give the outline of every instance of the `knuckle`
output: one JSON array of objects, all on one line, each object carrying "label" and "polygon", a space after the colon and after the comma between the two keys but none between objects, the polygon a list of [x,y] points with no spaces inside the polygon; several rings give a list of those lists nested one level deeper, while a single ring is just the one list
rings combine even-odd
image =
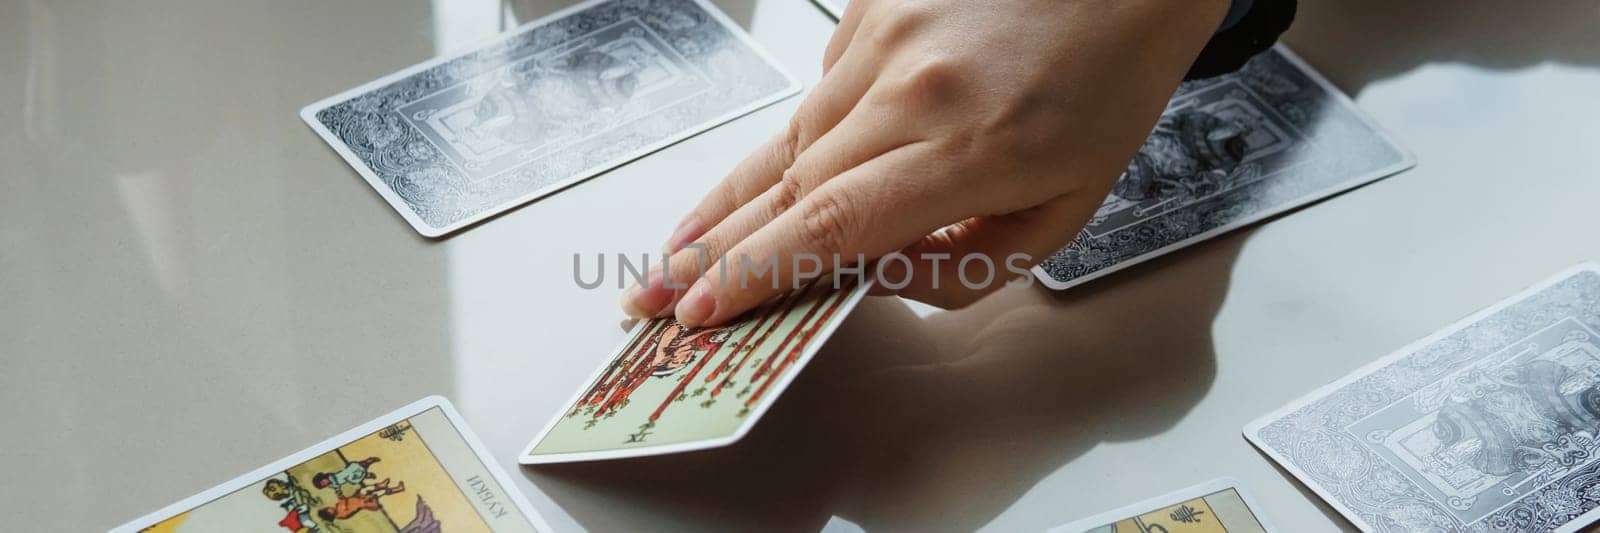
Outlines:
[{"label": "knuckle", "polygon": [[923,60],[906,70],[896,85],[896,97],[925,106],[935,107],[947,104],[960,96],[965,88],[970,70],[962,61],[946,57],[932,57]]},{"label": "knuckle", "polygon": [[843,249],[855,229],[855,218],[845,197],[836,193],[826,195],[816,195],[809,201],[801,214],[802,245],[808,250],[838,253],[847,251]]},{"label": "knuckle", "polygon": [[983,140],[978,133],[967,127],[951,127],[939,134],[933,148],[936,153],[943,158],[950,161],[967,162],[968,156],[976,153],[982,155],[978,145]]},{"label": "knuckle", "polygon": [[703,273],[705,256],[714,254],[707,245],[703,250],[700,246],[705,243],[697,243],[694,247],[685,249],[673,254],[666,260],[669,266],[665,274],[666,279],[676,283],[690,283],[699,277]]},{"label": "knuckle", "polygon": [[928,26],[933,21],[934,13],[931,7],[918,0],[902,0],[888,6],[882,11],[882,16],[876,17],[869,31],[875,45],[896,45],[905,43]]},{"label": "knuckle", "polygon": [[774,201],[771,205],[773,211],[768,214],[767,220],[772,220],[795,205],[803,195],[803,189],[799,180],[795,177],[791,169],[784,172],[782,177],[775,186],[774,193]]},{"label": "knuckle", "polygon": [[1006,113],[987,121],[974,132],[980,135],[993,153],[1008,160],[1035,160],[1052,153],[1062,153],[1061,145],[1046,136],[1036,134],[1040,129],[1031,127],[1023,121],[1014,117],[1026,113]]},{"label": "knuckle", "polygon": [[803,170],[796,164],[785,169],[781,176],[778,184],[782,192],[781,196],[788,200],[789,206],[802,197],[808,192]]},{"label": "knuckle", "polygon": [[777,148],[784,152],[780,154],[783,161],[794,161],[799,154],[817,138],[810,124],[810,107],[816,105],[809,102],[802,104],[802,109],[792,115],[789,120]]},{"label": "knuckle", "polygon": [[712,220],[716,217],[730,213],[739,207],[742,202],[755,197],[752,190],[751,180],[729,179],[724,181],[725,186],[719,188],[719,192],[711,202],[707,202],[703,209],[697,209],[696,213],[703,220]]}]

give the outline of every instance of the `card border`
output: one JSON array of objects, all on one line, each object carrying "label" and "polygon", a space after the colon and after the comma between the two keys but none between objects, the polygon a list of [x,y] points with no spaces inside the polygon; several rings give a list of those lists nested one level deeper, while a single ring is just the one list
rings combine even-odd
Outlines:
[{"label": "card border", "polygon": [[[1254,419],[1243,427],[1243,437],[1257,450],[1293,476],[1293,481],[1309,489],[1359,529],[1370,531],[1374,528],[1339,500],[1331,496],[1320,483],[1309,482],[1301,469],[1275,450],[1261,442],[1258,433],[1266,425],[1333,393],[1352,382],[1375,372],[1429,345],[1478,323],[1488,317],[1586,271],[1600,276],[1600,262],[1586,261],[1564,269],[1490,305],[1456,320],[1446,326],[1362,366],[1333,381],[1300,396],[1286,404]],[[1579,522],[1577,517],[1568,524]]]},{"label": "card border", "polygon": [[840,0],[813,0],[811,1],[824,11],[824,13],[832,17],[836,23],[842,19],[845,6],[836,5]]},{"label": "card border", "polygon": [[382,416],[323,440],[282,458],[111,529],[109,533],[135,533],[185,511],[198,507],[239,490],[403,420],[419,415],[438,406],[475,455],[484,465],[485,469],[503,489],[511,503],[528,518],[536,531],[549,532],[553,530],[516,487],[514,482],[500,466],[447,398],[437,395],[430,395]]},{"label": "card border", "polygon": [[1577,533],[1584,530],[1584,528],[1595,523],[1600,520],[1600,507],[1597,507],[1575,517],[1570,521],[1552,530],[1552,533]]},{"label": "card border", "polygon": [[[555,427],[609,367],[617,350],[607,351],[607,357],[590,376],[583,381],[571,398],[560,404],[560,409],[517,456],[519,464],[530,465],[577,462],[651,456],[723,447],[742,439],[755,425],[808,365],[810,361],[861,301],[873,285],[869,282],[859,283],[841,302],[839,310],[835,312],[836,320],[826,325],[815,334],[814,340],[795,361],[793,370],[780,377],[763,401],[746,415],[746,419],[735,432],[727,436],[704,440],[622,449],[533,455],[532,451]],[[619,347],[623,347],[653,321],[642,320],[632,328]]]},{"label": "card border", "polygon": [[305,106],[299,112],[300,118],[351,167],[416,231],[425,237],[438,239],[615,169],[795,95],[802,90],[802,84],[739,25],[708,0],[690,0],[704,10],[788,82],[786,87],[743,107],[683,129],[678,133],[620,156],[582,170],[561,181],[552,183],[445,226],[434,226],[425,221],[355,153],[314,116],[317,112],[360,95],[376,90],[417,73],[471,54],[490,46],[501,43],[576,13],[604,3],[609,0],[587,0],[533,20],[452,53],[421,62]]},{"label": "card border", "polygon": [[1147,498],[1134,503],[1050,528],[1046,533],[1082,533],[1092,527],[1102,526],[1117,520],[1146,513],[1154,509],[1164,508],[1176,503],[1207,495],[1227,489],[1233,489],[1245,503],[1252,515],[1265,531],[1272,533],[1279,531],[1265,515],[1259,503],[1240,481],[1234,478],[1225,476],[1156,496]]},{"label": "card border", "polygon": [[1413,168],[1417,163],[1414,153],[1395,141],[1394,137],[1348,96],[1281,42],[1272,48],[1330,95],[1335,102],[1349,110],[1384,141],[1400,153],[1401,159],[1395,163],[1283,203],[1272,209],[1267,209],[1224,225],[1139,255],[1133,258],[1068,281],[1060,281],[1053,278],[1039,264],[1031,269],[1035,277],[1048,288],[1058,291],[1065,290],[1098,279],[1230,232],[1259,223],[1264,220],[1338,195],[1345,192]]}]

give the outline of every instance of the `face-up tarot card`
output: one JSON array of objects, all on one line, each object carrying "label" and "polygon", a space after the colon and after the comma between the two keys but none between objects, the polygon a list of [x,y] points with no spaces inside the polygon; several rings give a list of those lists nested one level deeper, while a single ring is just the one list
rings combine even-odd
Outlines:
[{"label": "face-up tarot card", "polygon": [[1415,162],[1340,92],[1281,45],[1249,61],[1240,71],[1210,79],[1185,82],[1173,97],[1154,130],[1089,223],[1071,243],[1034,269],[1041,282],[1054,289],[1065,289],[1409,168]]},{"label": "face-up tarot card", "polygon": [[366,533],[437,533],[442,531],[509,532],[550,531],[546,523],[530,507],[468,429],[446,399],[432,396],[240,477],[112,530],[116,533],[157,532]]},{"label": "face-up tarot card", "polygon": [[1050,533],[1265,533],[1275,530],[1259,511],[1260,506],[1243,489],[1237,481],[1225,477],[1210,482],[1146,500],[1051,529]]},{"label": "face-up tarot card", "polygon": [[1250,424],[1244,432],[1251,442],[1362,529],[1370,531],[1490,531],[1545,532],[1574,523],[1574,518],[1600,507],[1600,266],[1589,264],[1574,268],[1391,354]]},{"label": "face-up tarot card", "polygon": [[306,107],[300,116],[375,188],[418,232],[430,237],[440,236],[590,177],[798,92],[799,86],[723,14],[704,0],[593,0],[527,24],[496,41],[461,55],[428,61]]},{"label": "face-up tarot card", "polygon": [[850,283],[837,289],[824,280],[787,296],[720,328],[687,329],[668,318],[641,323],[558,415],[534,439],[518,460],[524,464],[580,461],[654,455],[722,446],[739,440],[771,406],[866,292],[866,285]]}]

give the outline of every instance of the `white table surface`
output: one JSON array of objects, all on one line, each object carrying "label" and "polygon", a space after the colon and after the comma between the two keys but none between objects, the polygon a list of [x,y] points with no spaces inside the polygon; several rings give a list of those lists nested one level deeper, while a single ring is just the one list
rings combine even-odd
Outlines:
[{"label": "white table surface", "polygon": [[[206,488],[427,394],[450,396],[537,508],[558,530],[652,530],[708,527],[1037,530],[1224,474],[1255,488],[1265,512],[1296,532],[1350,527],[1240,438],[1246,421],[1568,265],[1600,256],[1600,6],[1591,0],[1512,7],[1489,1],[1309,0],[1288,40],[1419,156],[1415,170],[1062,294],[1037,288],[1004,292],[963,311],[939,312],[884,298],[865,302],[746,441],[722,450],[630,461],[522,469],[513,457],[622,337],[616,287],[586,292],[572,283],[571,254],[653,250],[684,211],[747,151],[776,130],[800,99],[792,98],[443,241],[421,239],[295,116],[300,106],[438,54],[460,49],[499,31],[503,9],[493,1],[0,1],[0,426],[0,515],[38,531],[101,530]],[[805,0],[717,1],[808,86],[814,84],[831,21]],[[527,0],[504,7],[511,20],[530,20],[565,3]]]}]

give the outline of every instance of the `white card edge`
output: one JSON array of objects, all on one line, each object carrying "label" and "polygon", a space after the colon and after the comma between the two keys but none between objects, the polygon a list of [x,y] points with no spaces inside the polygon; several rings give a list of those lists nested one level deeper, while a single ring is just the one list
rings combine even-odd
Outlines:
[{"label": "white card edge", "polygon": [[1265,447],[1251,433],[1246,433],[1245,438],[1249,444],[1260,452],[1268,456],[1272,463],[1282,468],[1292,476],[1291,482],[1307,488],[1317,495],[1321,501],[1336,510],[1340,516],[1362,531],[1373,531],[1372,527],[1341,502],[1334,498],[1319,485],[1313,485],[1305,482],[1298,468],[1287,462],[1283,456]]},{"label": "white card edge", "polygon": [[1554,529],[1552,533],[1577,533],[1584,530],[1585,527],[1595,523],[1600,517],[1600,507],[1597,507],[1579,515],[1568,522]]},{"label": "white card edge", "polygon": [[1282,54],[1287,60],[1326,92],[1339,104],[1350,110],[1365,125],[1401,155],[1399,161],[1286,202],[1273,209],[1265,210],[1239,220],[1159,248],[1089,274],[1065,281],[1054,279],[1039,264],[1031,269],[1041,283],[1051,290],[1062,291],[1112,274],[1200,243],[1320,201],[1327,200],[1346,192],[1414,168],[1417,163],[1414,153],[1403,145],[1396,142],[1391,134],[1341,90],[1330,82],[1285,45],[1280,43],[1272,48]]},{"label": "white card edge", "polygon": [[1264,220],[1296,210],[1321,201],[1328,200],[1343,193],[1394,175],[1411,168],[1412,163],[1403,161],[1302,196],[1297,199],[1285,202],[1275,209],[1265,210],[1228,224],[1162,247],[1087,275],[1064,282],[1054,279],[1038,264],[1031,269],[1040,283],[1053,290],[1060,291],[1072,288],[1156,259],[1189,247],[1259,223]]},{"label": "white card edge", "polygon": [[1061,525],[1050,528],[1047,533],[1082,533],[1092,527],[1104,525],[1113,520],[1117,520],[1198,497],[1231,488],[1239,495],[1262,528],[1269,533],[1280,532],[1266,516],[1262,508],[1249,489],[1237,479],[1227,476],[1223,476],[1208,481],[1178,489],[1171,492],[1151,497]]},{"label": "white card edge", "polygon": [[426,238],[438,238],[449,232],[447,229],[433,226],[423,221],[415,211],[376,175],[367,166],[362,160],[347,147],[343,141],[332,135],[321,122],[315,119],[315,113],[320,110],[307,105],[299,114],[304,122],[353,169],[357,172],[370,187],[398,214],[417,232]]},{"label": "white card edge", "polygon": [[554,530],[539,512],[535,509],[522,491],[516,487],[515,481],[501,465],[460,413],[448,399],[439,395],[433,395],[425,399],[436,401],[468,445],[484,465],[486,470],[501,486],[506,495],[513,503],[532,523],[535,530],[543,532],[550,532]]},{"label": "white card edge", "polygon": [[465,56],[484,48],[505,41],[574,13],[608,1],[604,0],[588,0],[533,20],[458,51],[421,62],[305,106],[300,111],[300,117],[359,174],[420,234],[429,238],[440,238],[610,171],[798,94],[802,88],[801,83],[742,28],[708,0],[692,0],[787,81],[787,86],[747,105],[683,129],[678,133],[625,154],[574,173],[566,179],[547,185],[444,226],[435,226],[427,223],[355,154],[314,117],[317,112],[356,96],[376,90],[422,71]]},{"label": "white card edge", "polygon": [[1329,493],[1319,484],[1309,482],[1300,469],[1282,455],[1259,440],[1259,431],[1266,425],[1291,413],[1355,380],[1377,371],[1395,361],[1445,337],[1456,333],[1528,297],[1584,272],[1600,275],[1600,262],[1584,261],[1538,281],[1513,294],[1458,319],[1418,340],[1409,343],[1330,382],[1296,398],[1284,405],[1247,423],[1243,430],[1243,436],[1251,445],[1293,476],[1296,483],[1313,491],[1326,503],[1337,510],[1344,518],[1363,530],[1372,530],[1371,526]]},{"label": "white card edge", "polygon": [[538,531],[553,531],[541,514],[537,513],[446,397],[438,395],[430,395],[362,424],[303,448],[291,454],[237,476],[111,529],[109,533],[135,533],[178,514],[232,493],[350,442],[380,430],[396,422],[410,418],[438,406],[489,473],[505,490],[507,496]]},{"label": "white card edge", "polygon": [[1353,98],[1338,87],[1284,43],[1280,41],[1273,48],[1320,86],[1349,108],[1355,110],[1357,117],[1383,140],[1400,152],[1402,164],[1394,165],[1404,167],[1400,171],[1413,167],[1418,163],[1414,152],[1396,139],[1393,134],[1357,103]]},{"label": "white card edge", "polygon": [[[745,420],[734,433],[727,436],[704,440],[635,448],[533,455],[533,449],[542,442],[562,419],[569,408],[577,403],[588,389],[604,372],[614,358],[615,350],[608,352],[606,360],[584,381],[570,399],[560,404],[560,409],[518,455],[518,464],[531,465],[577,462],[661,455],[722,447],[738,441],[748,433],[807,366],[816,353],[822,348],[865,296],[871,287],[869,282],[858,286],[842,301],[835,321],[824,326],[817,334],[819,341],[810,345],[794,363],[795,368],[775,382],[767,398],[747,415]],[[644,320],[637,323],[618,348],[623,347],[652,321]]]}]

